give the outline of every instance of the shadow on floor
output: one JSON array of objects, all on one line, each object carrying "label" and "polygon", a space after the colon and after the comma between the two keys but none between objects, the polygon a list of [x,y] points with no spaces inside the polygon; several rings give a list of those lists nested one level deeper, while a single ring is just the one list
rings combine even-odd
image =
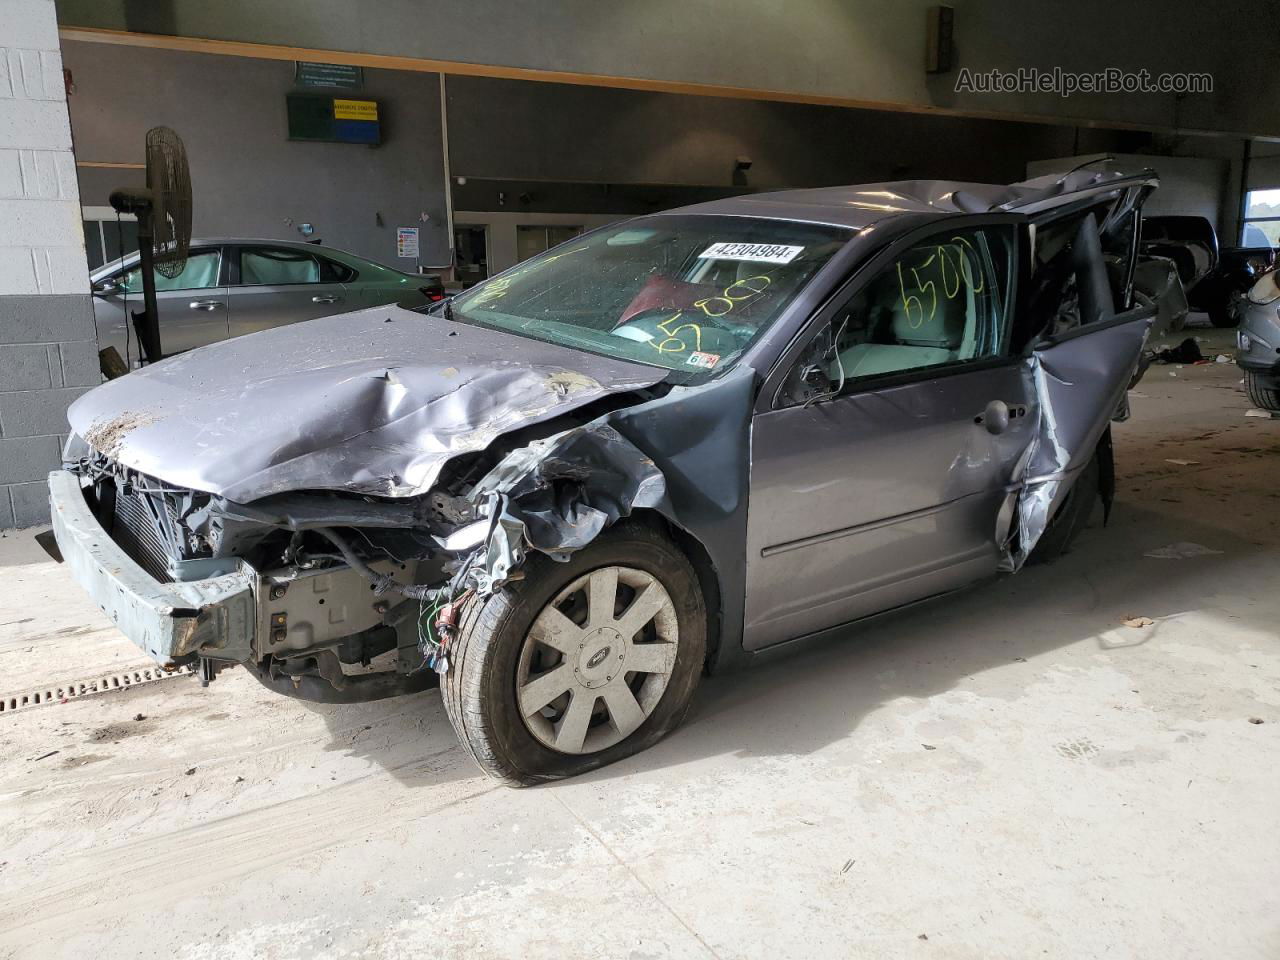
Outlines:
[{"label": "shadow on floor", "polygon": [[[1238,628],[1274,629],[1266,610],[1230,606],[1232,594],[1265,595],[1274,588],[1275,561],[1256,562],[1267,550],[1210,525],[1119,503],[1108,527],[1090,526],[1071,554],[1050,565],[1030,567],[1016,575],[873,621],[849,626],[827,640],[749,670],[704,680],[684,728],[651,750],[586,776],[599,781],[729,753],[743,758],[806,755],[846,738],[876,707],[902,697],[925,699],[948,691],[978,673],[1015,664],[1023,672],[1025,686],[1011,673],[1011,699],[1037,680],[1039,669],[1019,663],[1072,644],[1088,642],[1121,658],[1126,650],[1159,639],[1161,620],[1194,609],[1211,613],[1219,596]],[[330,725],[334,748],[367,758],[405,782],[423,786],[476,774],[459,747],[435,690],[422,695],[355,706],[307,705]],[[1144,558],[1145,551],[1187,540],[1223,552],[1181,560]],[[1151,617],[1157,624],[1139,631],[1121,626],[1119,620],[1130,614]]]}]

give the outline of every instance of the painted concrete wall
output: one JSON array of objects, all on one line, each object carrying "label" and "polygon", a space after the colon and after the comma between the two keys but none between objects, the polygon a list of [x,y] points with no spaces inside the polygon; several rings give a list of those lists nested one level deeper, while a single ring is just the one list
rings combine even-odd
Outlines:
[{"label": "painted concrete wall", "polygon": [[1280,188],[1280,144],[1256,144],[1250,166],[1249,188],[1255,190]]},{"label": "painted concrete wall", "polygon": [[1171,94],[1076,94],[955,92],[955,74],[932,78],[923,71],[926,10],[933,0],[728,0],[621,2],[578,0],[512,3],[507,0],[272,0],[165,0],[58,0],[60,22],[66,24],[677,82],[711,84],[904,105],[1124,122],[1171,127],[1280,134],[1280,77],[1262,45],[1250,48],[1244,38],[1273,31],[1275,5],[1262,0],[1245,0],[1216,6],[1163,0],[1098,0],[1029,4],[1019,0],[952,0],[956,11],[956,67],[978,72],[1025,68],[1097,71],[1111,67],[1214,74],[1214,92],[1178,98]]},{"label": "painted concrete wall", "polygon": [[1027,160],[1068,154],[1136,149],[1150,140],[1149,135],[1063,126],[646,92],[484,78],[448,77],[452,173],[476,178],[621,183],[731,185],[736,157],[747,155],[753,162],[741,186],[767,189],[919,178],[943,178],[1006,182],[1021,179]]},{"label": "painted concrete wall", "polygon": [[35,525],[48,520],[45,474],[58,466],[66,427],[65,411],[72,399],[100,381],[72,151],[53,0],[0,0],[0,237],[0,530]]},{"label": "painted concrete wall", "polygon": [[[925,177],[1006,181],[1019,179],[1028,159],[1084,150],[1131,149],[1148,141],[1149,135],[1005,121],[989,121],[480,78],[451,77],[447,79],[452,173],[471,179],[468,189],[455,187],[455,205],[503,213],[529,213],[541,204],[518,197],[550,198],[552,212],[634,214],[745,190]],[[380,101],[386,141],[381,147],[287,141],[284,95],[293,88],[292,63],[67,41],[63,53],[75,81],[70,106],[79,162],[140,162],[145,129],[161,122],[174,127],[186,141],[193,176],[195,234],[296,238],[296,223],[310,222],[327,243],[395,265],[395,226],[419,225],[423,232],[421,263],[433,266],[447,262],[437,75],[366,69],[364,94]],[[116,186],[141,181],[141,172],[80,166],[82,202],[100,207]],[[614,191],[604,198],[584,184],[692,185],[716,190]],[[734,178],[734,161],[745,154],[754,164],[744,177]],[[530,188],[511,181],[551,182],[560,185]],[[509,195],[506,209],[496,200],[499,189]],[[479,180],[493,181],[488,192],[475,189]]]},{"label": "painted concrete wall", "polygon": [[[378,100],[384,141],[381,146],[287,140],[286,93],[293,90],[293,63],[66,42],[62,54],[76,84],[69,102],[78,162],[141,162],[146,129],[158,124],[171,126],[184,138],[193,183],[193,232],[198,236],[244,236],[299,240],[296,223],[311,222],[324,243],[404,269],[447,262],[448,252],[440,126],[438,78],[433,74],[367,71],[360,96]],[[83,203],[102,206],[113,187],[141,181],[141,172],[80,168]],[[396,258],[396,226],[417,226],[421,231],[419,261]]]}]

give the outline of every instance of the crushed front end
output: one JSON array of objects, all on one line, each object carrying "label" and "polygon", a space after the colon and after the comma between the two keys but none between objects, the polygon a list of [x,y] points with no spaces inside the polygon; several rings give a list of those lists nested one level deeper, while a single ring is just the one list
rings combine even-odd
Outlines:
[{"label": "crushed front end", "polygon": [[243,664],[266,685],[288,695],[325,702],[352,702],[405,694],[431,686],[448,667],[448,645],[462,605],[471,595],[486,596],[516,577],[528,548],[563,558],[634,508],[657,506],[666,494],[663,479],[652,463],[605,423],[588,423],[522,444],[515,439],[451,461],[430,493],[419,497],[391,498],[327,491],[277,494],[244,505],[210,493],[181,488],[131,469],[72,436],[63,467],[48,478],[55,535],[62,556],[79,583],[127,636],[167,670],[191,665],[206,683],[227,665]]},{"label": "crushed front end", "polygon": [[279,692],[312,700],[347,702],[396,695],[431,686],[437,677],[429,662],[434,628],[423,615],[436,609],[460,563],[445,543],[477,544],[451,536],[478,519],[470,502],[439,492],[407,502],[333,493],[289,494],[242,506],[206,493],[176,487],[123,466],[72,437],[64,468],[49,477],[54,533],[60,552],[78,582],[127,636],[165,669],[193,666],[206,683],[227,665],[242,664]]},{"label": "crushed front end", "polygon": [[[102,385],[77,400],[67,413],[73,435],[49,484],[56,541],[77,581],[133,641],[164,667],[197,666],[206,681],[228,664],[242,663],[268,685],[290,695],[324,701],[355,701],[401,694],[433,684],[448,664],[444,645],[466,591],[502,583],[485,551],[501,520],[504,494],[479,492],[479,481],[512,452],[647,399],[666,371],[531,341],[392,306],[264,331],[178,355]],[[523,351],[521,363],[504,360],[515,344]]]}]

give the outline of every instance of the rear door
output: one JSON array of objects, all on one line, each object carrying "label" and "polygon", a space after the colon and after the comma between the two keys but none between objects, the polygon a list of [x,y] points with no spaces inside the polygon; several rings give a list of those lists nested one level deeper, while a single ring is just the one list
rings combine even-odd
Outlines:
[{"label": "rear door", "polygon": [[360,306],[377,306],[387,304],[396,304],[409,308],[443,299],[443,288],[436,276],[407,274],[372,261],[357,261],[352,257],[344,264],[338,266],[350,269],[352,276],[347,282],[353,298],[351,309],[356,309],[357,302]]},{"label": "rear door", "polygon": [[916,235],[878,258],[816,319],[811,340],[787,366],[776,393],[753,419],[744,647],[754,650],[954,588],[995,573],[1001,561],[1000,530],[1008,525],[1013,475],[1031,440],[1029,384],[1023,360],[1008,353],[1009,319],[1013,303],[1018,217],[953,220],[944,229]]},{"label": "rear door", "polygon": [[232,259],[230,336],[238,336],[278,326],[307,320],[349,310],[347,288],[336,276],[327,258],[304,248],[261,244],[246,244],[230,248]]},{"label": "rear door", "polygon": [[[162,351],[166,356],[225,339],[228,335],[229,292],[222,275],[223,253],[221,247],[193,247],[181,273],[174,277],[155,274]],[[115,346],[123,359],[139,360],[140,351],[131,315],[143,310],[143,289],[141,271],[135,261],[112,277],[113,284],[94,290],[94,313],[100,347]]]}]

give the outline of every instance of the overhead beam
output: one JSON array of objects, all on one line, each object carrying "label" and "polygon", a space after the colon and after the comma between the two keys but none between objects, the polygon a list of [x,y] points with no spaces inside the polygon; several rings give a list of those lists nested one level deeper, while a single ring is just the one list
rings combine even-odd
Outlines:
[{"label": "overhead beam", "polygon": [[587,73],[290,46],[83,27],[67,26],[58,29],[63,40],[227,56],[286,61],[311,61],[379,69],[555,83],[696,96],[756,100],[951,117],[1170,134],[1257,139],[1256,135],[1240,132],[1184,128],[1119,121],[1102,121],[1090,118],[949,108],[912,103],[870,100],[756,88]]}]

